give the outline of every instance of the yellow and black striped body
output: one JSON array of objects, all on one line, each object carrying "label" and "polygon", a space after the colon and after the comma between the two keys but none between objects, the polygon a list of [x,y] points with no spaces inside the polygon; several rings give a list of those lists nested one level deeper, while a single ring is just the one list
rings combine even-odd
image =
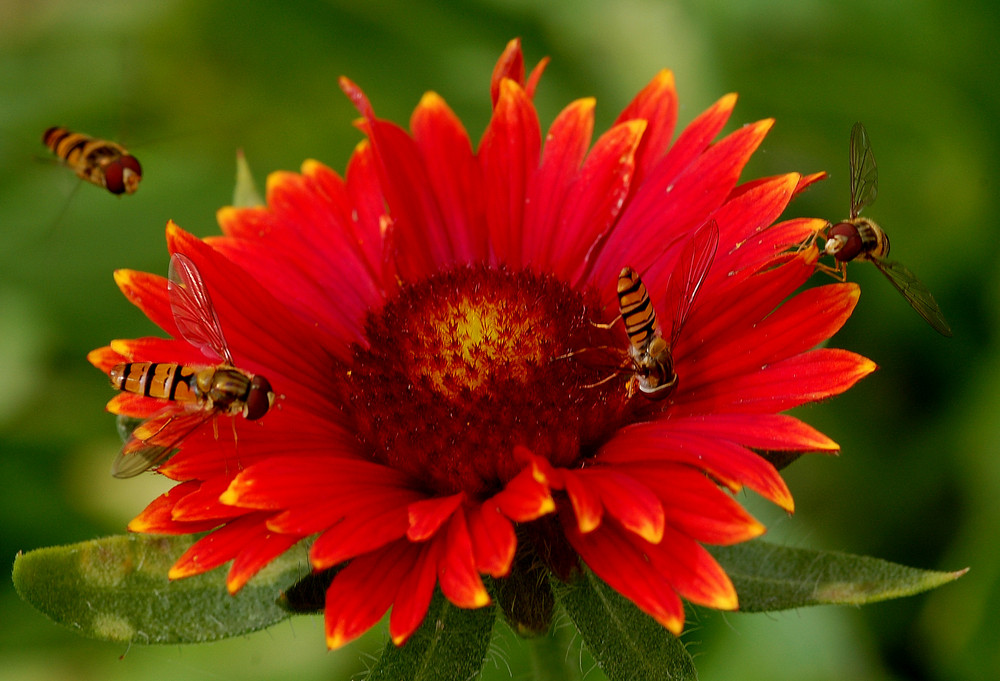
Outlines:
[{"label": "yellow and black striped body", "polygon": [[619,308],[629,342],[629,355],[632,360],[639,389],[648,396],[665,396],[676,383],[677,378],[673,371],[673,364],[668,343],[663,337],[655,311],[645,286],[637,273],[626,265],[619,275],[617,291],[619,302]]},{"label": "yellow and black striped body", "polygon": [[884,231],[873,221],[863,217],[854,217],[834,225],[827,230],[824,248],[824,254],[833,256],[838,262],[845,263],[854,259],[869,260],[886,258],[889,254],[890,244],[888,237]]},{"label": "yellow and black striped body", "polygon": [[51,127],[43,134],[43,142],[66,166],[70,168],[81,178],[95,185],[106,188],[110,192],[117,195],[135,193],[142,178],[142,170],[138,160],[120,145],[114,142],[94,138],[84,134],[70,131],[62,127]]},{"label": "yellow and black striped body", "polygon": [[201,408],[231,415],[241,414],[251,420],[262,417],[273,403],[274,394],[267,380],[260,376],[253,376],[237,368],[223,364],[215,367],[196,368],[173,363],[136,362],[118,364],[111,369],[109,376],[113,386],[123,391],[157,399],[198,404]]}]

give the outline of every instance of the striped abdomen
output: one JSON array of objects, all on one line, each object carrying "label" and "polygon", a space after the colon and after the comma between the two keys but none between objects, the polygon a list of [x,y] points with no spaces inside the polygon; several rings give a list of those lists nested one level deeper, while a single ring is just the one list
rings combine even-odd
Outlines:
[{"label": "striped abdomen", "polygon": [[135,192],[142,177],[142,170],[139,161],[120,145],[114,142],[97,139],[81,133],[72,132],[62,127],[51,127],[43,134],[43,143],[82,179],[105,188],[113,194],[131,193]]}]

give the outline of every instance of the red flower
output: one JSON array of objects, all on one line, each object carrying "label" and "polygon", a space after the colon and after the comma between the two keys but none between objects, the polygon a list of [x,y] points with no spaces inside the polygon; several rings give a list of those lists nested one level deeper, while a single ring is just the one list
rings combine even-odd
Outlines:
[{"label": "red flower", "polygon": [[[543,139],[532,98],[543,64],[526,77],[519,43],[513,40],[500,59],[492,78],[493,117],[476,151],[452,110],[434,93],[425,95],[411,118],[411,133],[377,117],[361,89],[345,78],[340,85],[360,110],[366,140],[358,144],[343,178],[317,161],[268,177],[266,208],[224,208],[217,215],[225,236],[200,240],[169,224],[168,250],[186,255],[205,279],[237,368],[268,378],[278,399],[259,421],[226,415],[195,429],[157,471],[179,483],[131,522],[133,532],[186,533],[212,530],[175,563],[170,578],[197,574],[231,561],[227,585],[233,593],[273,558],[307,537],[314,570],[341,566],[325,596],[328,646],[337,647],[365,632],[391,608],[390,635],[400,645],[420,625],[436,584],[455,605],[475,609],[491,602],[481,575],[513,579],[514,555],[531,557],[565,579],[582,563],[674,633],[683,627],[682,599],[725,610],[738,607],[731,581],[701,545],[747,541],[765,531],[731,496],[748,487],[791,512],[792,496],[774,466],[756,452],[833,452],[838,445],[783,410],[838,394],[875,368],[870,360],[839,349],[813,349],[842,327],[859,297],[855,284],[832,283],[792,295],[815,270],[816,249],[794,250],[826,221],[800,218],[773,224],[795,194],[820,176],[785,175],[736,184],[742,168],[772,126],[770,119],[741,127],[715,142],[736,101],[726,95],[673,139],[678,106],[671,73],[661,71],[592,145],[594,100],[582,99],[563,109]],[[641,275],[664,329],[686,316],[681,333],[664,335],[678,385],[657,401],[635,389],[643,368],[628,358],[629,340],[617,319],[617,274],[627,264]],[[165,278],[122,270],[115,275],[124,294],[174,339],[121,340],[91,353],[90,361],[106,372],[121,361],[151,361],[206,366],[205,355],[182,338],[170,307]],[[683,289],[681,255],[695,232],[714,219],[719,243],[708,270],[696,293]],[[165,401],[124,393],[108,407],[118,413],[147,418]]]}]

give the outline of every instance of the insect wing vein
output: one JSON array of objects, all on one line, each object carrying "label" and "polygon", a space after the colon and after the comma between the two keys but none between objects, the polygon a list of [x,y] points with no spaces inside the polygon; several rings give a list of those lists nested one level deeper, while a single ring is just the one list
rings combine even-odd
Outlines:
[{"label": "insect wing vein", "polygon": [[850,139],[850,167],[851,219],[856,218],[864,208],[875,201],[878,191],[878,176],[877,167],[867,132],[862,123],[856,122],[852,129]]},{"label": "insect wing vein", "polygon": [[711,220],[699,229],[686,244],[681,254],[677,265],[671,273],[667,286],[667,300],[674,302],[673,315],[671,320],[670,347],[674,346],[714,260],[719,242],[719,229],[715,220]]},{"label": "insect wing vein", "polygon": [[207,288],[199,271],[191,259],[181,253],[176,253],[171,257],[168,280],[168,289],[169,299],[174,318],[180,332],[184,339],[202,351],[206,351],[232,365],[233,361],[216,312]]},{"label": "insect wing vein", "polygon": [[183,440],[215,415],[215,411],[202,409],[193,405],[170,404],[148,419],[139,424],[125,442],[112,464],[112,476],[119,478],[127,478],[135,476],[166,461],[180,445]]},{"label": "insect wing vein", "polygon": [[900,263],[874,259],[872,261],[876,266],[897,289],[916,312],[936,330],[943,335],[948,337],[952,336],[952,332],[940,308],[929,290],[910,270]]}]

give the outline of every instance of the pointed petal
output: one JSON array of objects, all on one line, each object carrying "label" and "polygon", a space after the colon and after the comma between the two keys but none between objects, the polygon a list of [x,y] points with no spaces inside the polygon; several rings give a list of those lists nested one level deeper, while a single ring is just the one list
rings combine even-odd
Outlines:
[{"label": "pointed petal", "polygon": [[426,178],[432,191],[450,242],[451,256],[455,262],[464,263],[480,262],[486,259],[488,250],[480,169],[473,154],[470,140],[459,119],[436,93],[426,93],[411,118],[411,130],[427,171]]},{"label": "pointed petal", "polygon": [[513,526],[496,504],[485,503],[470,510],[467,515],[472,548],[478,570],[494,577],[503,577],[508,574],[514,557],[517,543]]},{"label": "pointed petal", "polygon": [[522,256],[526,264],[532,264],[542,270],[549,270],[554,245],[565,236],[551,226],[557,225],[566,203],[571,199],[571,190],[589,147],[593,131],[595,98],[588,98],[575,101],[560,112],[548,131],[540,164],[529,186],[525,212],[524,238]]},{"label": "pointed petal", "polygon": [[617,118],[615,123],[636,119],[647,121],[648,126],[636,156],[635,185],[641,185],[650,169],[660,160],[669,147],[677,121],[678,102],[673,73],[665,69],[658,72],[647,86],[643,88]]},{"label": "pointed petal", "polygon": [[610,524],[606,524],[592,532],[584,534],[579,532],[574,524],[563,522],[570,543],[590,569],[610,586],[630,600],[675,635],[680,635],[684,624],[684,613],[682,604],[669,582],[625,536]]},{"label": "pointed petal", "polygon": [[539,121],[533,105],[522,88],[512,80],[504,79],[500,85],[500,94],[493,116],[480,144],[478,155],[485,185],[486,213],[491,244],[496,257],[514,268],[520,267],[521,242],[523,231],[523,218],[528,182],[538,165],[541,145]]},{"label": "pointed petal", "polygon": [[410,541],[423,541],[433,536],[448,519],[452,517],[458,508],[462,505],[466,498],[465,493],[459,493],[447,497],[427,499],[410,504],[408,508],[409,526],[407,536]]},{"label": "pointed petal", "polygon": [[418,569],[420,549],[407,541],[394,543],[383,549],[355,559],[336,575],[327,591],[325,609],[326,638],[329,649],[337,649],[358,637],[377,623],[389,608],[395,598],[399,586],[409,573]]},{"label": "pointed petal", "polygon": [[444,542],[438,569],[438,580],[443,594],[454,604],[464,608],[477,608],[490,604],[490,598],[476,568],[470,536],[464,512],[459,511],[449,519],[446,537],[438,537],[433,541]]}]

